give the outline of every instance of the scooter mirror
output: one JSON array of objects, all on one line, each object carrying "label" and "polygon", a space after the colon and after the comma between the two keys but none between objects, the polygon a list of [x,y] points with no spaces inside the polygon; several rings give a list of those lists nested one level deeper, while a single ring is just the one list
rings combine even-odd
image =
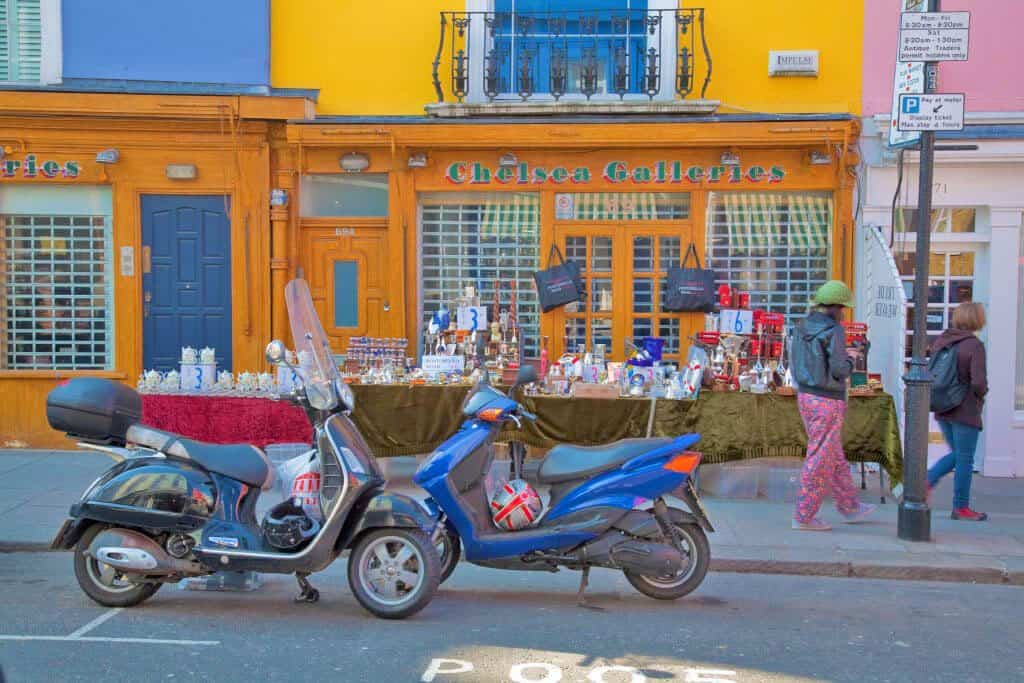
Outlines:
[{"label": "scooter mirror", "polygon": [[265,352],[266,360],[271,364],[275,365],[285,360],[286,348],[282,341],[278,340],[272,340],[267,346]]},{"label": "scooter mirror", "polygon": [[517,374],[516,381],[516,385],[519,386],[526,385],[537,381],[538,378],[536,370],[532,364],[526,364],[521,366]]}]

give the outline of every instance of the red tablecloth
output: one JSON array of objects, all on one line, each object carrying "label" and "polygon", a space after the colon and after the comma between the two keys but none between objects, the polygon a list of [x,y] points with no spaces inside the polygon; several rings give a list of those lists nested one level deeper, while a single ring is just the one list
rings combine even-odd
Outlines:
[{"label": "red tablecloth", "polygon": [[144,424],[193,439],[213,443],[246,443],[262,447],[275,443],[312,443],[312,430],[306,414],[296,406],[285,402],[261,398],[144,394],[142,398]]}]

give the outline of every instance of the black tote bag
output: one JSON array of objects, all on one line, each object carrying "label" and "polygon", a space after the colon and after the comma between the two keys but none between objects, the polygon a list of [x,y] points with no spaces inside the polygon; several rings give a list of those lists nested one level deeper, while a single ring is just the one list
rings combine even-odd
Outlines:
[{"label": "black tote bag", "polygon": [[[557,245],[553,245],[549,254],[547,268],[534,273],[533,277],[535,281],[541,310],[546,313],[554,309],[579,300],[583,297],[585,291],[581,276],[579,264],[572,260],[565,260]],[[553,256],[557,256],[558,263],[552,265]]]},{"label": "black tote bag", "polygon": [[[695,246],[692,242],[688,248],[680,267],[670,268],[667,273],[667,289],[664,310],[675,312],[712,312],[715,308],[716,297],[715,292],[715,271],[702,268]],[[686,267],[692,254],[696,267]]]}]

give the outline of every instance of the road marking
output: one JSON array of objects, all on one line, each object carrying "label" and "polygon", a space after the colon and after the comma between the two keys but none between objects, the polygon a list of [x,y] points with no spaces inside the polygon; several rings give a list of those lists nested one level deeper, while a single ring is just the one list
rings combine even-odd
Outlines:
[{"label": "road marking", "polygon": [[125,608],[114,608],[98,617],[66,636],[20,635],[0,635],[0,641],[45,641],[68,642],[97,642],[153,644],[188,646],[204,646],[219,645],[221,641],[168,639],[133,638],[117,637],[101,637],[85,636],[85,634],[93,630],[121,612]]},{"label": "road marking", "polygon": [[102,624],[120,612],[124,608],[114,608],[96,618],[80,628],[71,633],[68,637],[70,639],[75,639],[79,638]]},{"label": "road marking", "polygon": [[84,637],[56,636],[0,635],[0,641],[41,641],[86,642],[130,643],[151,644],[176,645],[192,646],[190,645],[203,646],[219,645],[221,641],[187,640],[132,638],[108,637]]}]

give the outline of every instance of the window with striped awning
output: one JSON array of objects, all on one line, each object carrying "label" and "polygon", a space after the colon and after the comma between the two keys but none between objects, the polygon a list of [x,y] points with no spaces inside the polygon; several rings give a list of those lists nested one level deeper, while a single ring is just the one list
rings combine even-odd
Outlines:
[{"label": "window with striped awning", "polygon": [[609,220],[659,220],[684,219],[689,217],[690,201],[690,193],[649,192],[615,193],[594,192],[559,194],[556,198],[556,220],[575,220],[586,221]]},{"label": "window with striped awning", "polygon": [[812,291],[829,279],[831,256],[832,196],[828,193],[738,193],[713,193],[709,198],[706,221],[708,266],[716,271],[718,282],[751,293],[751,305],[774,312],[780,312],[791,318],[805,314]]},{"label": "window with striped awning", "polygon": [[40,0],[0,0],[0,82],[37,83],[41,81],[42,51],[42,26]]},{"label": "window with striped awning", "polygon": [[445,193],[420,194],[420,315],[423,329],[441,303],[451,306],[469,284],[474,286],[489,315],[493,299],[495,281],[499,283],[500,308],[509,307],[514,281],[517,295],[517,321],[522,331],[521,344],[525,357],[536,357],[539,352],[539,332],[540,312],[532,274],[542,266],[539,252],[540,230],[540,199],[537,193]]}]

